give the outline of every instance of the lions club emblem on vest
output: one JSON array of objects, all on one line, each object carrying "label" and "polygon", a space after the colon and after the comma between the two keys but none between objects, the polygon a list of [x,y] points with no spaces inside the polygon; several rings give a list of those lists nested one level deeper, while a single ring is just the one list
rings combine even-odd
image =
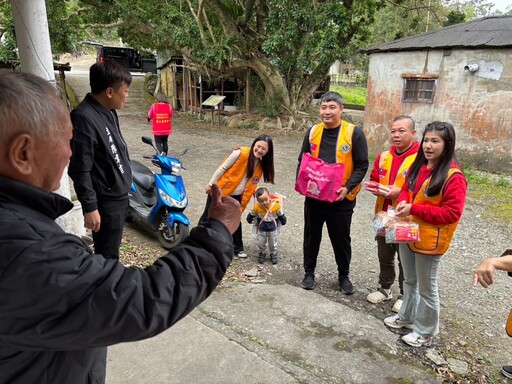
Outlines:
[{"label": "lions club emblem on vest", "polygon": [[345,154],[349,153],[351,148],[349,144],[345,144],[340,148],[341,152]]}]

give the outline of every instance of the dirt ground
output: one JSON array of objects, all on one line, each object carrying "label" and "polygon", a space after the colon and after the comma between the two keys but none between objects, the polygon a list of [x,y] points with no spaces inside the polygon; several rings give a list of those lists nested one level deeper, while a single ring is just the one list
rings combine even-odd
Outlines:
[{"label": "dirt ground", "polygon": [[[499,373],[500,366],[512,362],[512,344],[504,332],[503,325],[509,310],[508,293],[510,282],[504,273],[499,273],[497,284],[489,290],[472,287],[472,271],[484,257],[498,256],[509,245],[510,225],[483,220],[486,201],[469,198],[466,211],[449,251],[443,258],[440,275],[441,311],[441,330],[432,349],[445,358],[452,358],[468,363],[468,372],[462,375],[453,373],[443,365],[436,368],[446,382],[487,383],[505,382]],[[249,257],[245,260],[235,259],[228,273],[225,285],[240,282],[299,285],[303,276],[302,257],[303,197],[294,191],[294,180],[298,154],[304,132],[289,132],[285,134],[276,131],[267,133],[273,137],[275,151],[276,183],[267,187],[286,196],[284,207],[288,220],[279,240],[279,262],[275,267],[267,262],[262,266],[257,263],[257,248],[249,224],[243,225],[244,244]],[[205,201],[204,188],[217,166],[230,151],[240,145],[250,145],[254,137],[263,132],[258,130],[218,128],[184,113],[178,113],[173,122],[173,134],[170,139],[170,152],[175,155],[188,147],[188,152],[182,159],[186,168],[183,175],[189,197],[189,206],[185,212],[195,225],[203,210]],[[366,296],[377,287],[379,269],[371,221],[373,216],[373,196],[363,191],[359,194],[352,225],[352,251],[351,278],[357,291],[353,296],[339,294],[337,282],[337,271],[330,243],[325,231],[318,262],[316,292],[329,298],[382,319],[391,314],[392,301],[376,305],[367,302]],[[145,124],[144,116],[123,116],[122,129],[129,144],[132,158],[141,160],[143,154],[151,154],[151,149],[140,142],[140,135],[150,135],[150,126]],[[134,223],[127,227],[125,245],[129,244],[127,255],[141,254],[151,260],[152,252],[147,249],[159,250],[155,237],[148,234]],[[402,353],[415,356],[420,362],[433,366],[432,362],[425,356],[426,350],[406,347],[396,338]],[[246,277],[248,271],[257,271],[256,277]],[[394,294],[399,293],[394,285]]]},{"label": "dirt ground", "polygon": [[[491,201],[485,195],[478,199],[468,198],[465,212],[449,250],[443,258],[440,269],[441,318],[440,332],[431,350],[447,359],[452,358],[468,364],[467,373],[456,374],[444,365],[435,368],[445,383],[496,383],[507,382],[499,373],[501,365],[512,364],[512,341],[505,335],[504,326],[510,307],[510,291],[512,280],[503,273],[498,273],[496,285],[487,290],[472,287],[473,270],[484,258],[499,256],[505,248],[510,248],[511,224],[494,222],[484,214]],[[299,285],[303,277],[302,258],[303,197],[294,191],[294,181],[298,154],[305,131],[260,130],[255,128],[229,128],[224,125],[220,128],[182,112],[177,112],[173,120],[173,133],[169,140],[171,156],[188,147],[188,153],[182,158],[185,168],[183,175],[189,199],[189,205],[185,212],[195,226],[204,208],[205,199],[204,188],[218,165],[234,148],[243,145],[248,146],[258,134],[267,133],[273,137],[276,174],[276,185],[267,185],[272,192],[277,192],[286,196],[284,207],[288,220],[279,240],[279,263],[274,266],[268,262],[262,266],[257,263],[257,248],[249,224],[243,225],[243,237],[248,258],[244,260],[235,259],[223,284],[234,284],[238,282]],[[372,226],[374,196],[362,191],[358,197],[352,224],[352,251],[351,276],[356,292],[350,297],[338,292],[337,271],[331,246],[325,230],[318,262],[315,292],[333,300],[381,319],[390,315],[394,300],[376,305],[367,302],[366,295],[377,288],[379,268]],[[156,237],[136,223],[127,224],[122,246],[123,260],[126,264],[146,265],[165,252],[159,247]],[[151,127],[146,123],[143,103],[138,102],[138,108],[130,108],[121,115],[121,128],[129,146],[131,158],[144,162],[142,155],[152,153],[152,149],[140,141],[142,135],[151,136]],[[435,366],[426,356],[427,349],[413,349],[405,346],[396,335],[400,353],[414,356],[420,363]],[[78,94],[80,100],[83,96],[83,89]],[[396,284],[392,293],[398,294]],[[245,276],[249,271],[256,276]]]}]

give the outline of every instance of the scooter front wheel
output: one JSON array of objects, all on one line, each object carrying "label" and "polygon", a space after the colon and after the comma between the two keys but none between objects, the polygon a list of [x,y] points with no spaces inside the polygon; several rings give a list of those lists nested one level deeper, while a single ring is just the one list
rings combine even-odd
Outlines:
[{"label": "scooter front wheel", "polygon": [[181,222],[175,222],[172,227],[168,227],[166,220],[161,222],[161,224],[157,233],[158,239],[163,248],[169,250],[175,247],[189,235],[189,227]]}]

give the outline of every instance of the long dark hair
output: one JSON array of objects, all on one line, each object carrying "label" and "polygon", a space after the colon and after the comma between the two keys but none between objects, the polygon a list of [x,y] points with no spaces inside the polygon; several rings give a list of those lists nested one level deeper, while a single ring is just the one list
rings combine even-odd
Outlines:
[{"label": "long dark hair", "polygon": [[274,169],[273,142],[271,137],[265,134],[262,134],[255,138],[250,148],[247,170],[246,175],[248,179],[252,178],[254,171],[256,159],[254,155],[254,147],[257,141],[263,141],[267,142],[268,146],[268,150],[266,154],[262,157],[261,162],[262,162],[263,178],[265,182],[274,184],[274,178],[275,174]]},{"label": "long dark hair", "polygon": [[445,122],[436,121],[429,124],[425,127],[419,149],[416,157],[408,173],[408,187],[410,191],[415,191],[416,183],[421,167],[427,163],[424,153],[423,144],[426,133],[434,131],[438,132],[444,143],[444,150],[439,160],[432,173],[427,192],[428,196],[435,196],[439,194],[446,180],[450,168],[453,161],[457,163],[455,155],[455,145],[456,137],[454,128],[452,124]]}]

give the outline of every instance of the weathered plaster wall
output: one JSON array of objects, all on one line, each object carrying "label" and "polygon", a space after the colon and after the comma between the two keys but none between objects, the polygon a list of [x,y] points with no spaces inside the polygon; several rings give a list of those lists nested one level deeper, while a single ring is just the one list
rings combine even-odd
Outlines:
[{"label": "weathered plaster wall", "polygon": [[[368,80],[368,91],[364,122],[364,128],[368,138],[371,153],[375,154],[388,146],[388,126],[394,116],[401,114],[411,115],[417,122],[418,137],[422,132],[423,128],[427,123],[437,120],[453,123],[457,133],[457,156],[466,164],[490,171],[512,173],[512,49],[462,50],[451,50],[375,53],[371,55]],[[438,76],[437,90],[433,104],[402,103],[403,74],[425,74]],[[473,73],[464,68],[469,64],[479,64],[479,69]]]}]

